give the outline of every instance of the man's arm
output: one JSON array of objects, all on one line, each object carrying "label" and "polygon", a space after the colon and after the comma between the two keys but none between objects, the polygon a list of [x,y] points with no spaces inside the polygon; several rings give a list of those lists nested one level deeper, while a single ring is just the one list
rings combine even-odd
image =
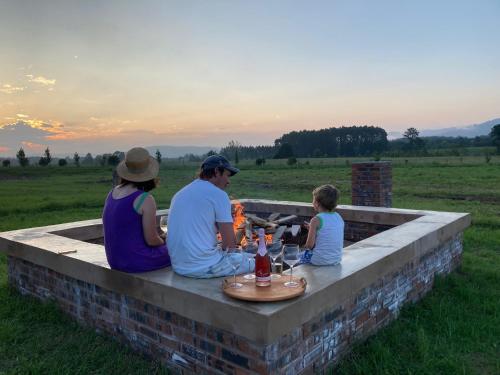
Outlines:
[{"label": "man's arm", "polygon": [[228,248],[232,248],[236,247],[236,240],[235,235],[233,229],[233,223],[217,223],[218,228],[221,235],[222,241],[222,249],[225,250]]}]

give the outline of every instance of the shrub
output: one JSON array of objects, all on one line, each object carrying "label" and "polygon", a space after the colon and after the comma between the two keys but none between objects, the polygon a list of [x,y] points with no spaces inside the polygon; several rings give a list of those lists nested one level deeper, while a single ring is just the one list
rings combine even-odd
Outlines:
[{"label": "shrub", "polygon": [[289,157],[287,160],[287,165],[295,165],[297,164],[297,160],[296,157],[292,156],[293,157]]},{"label": "shrub", "polygon": [[265,164],[266,163],[266,159],[264,158],[257,158],[255,162],[257,166],[261,166]]},{"label": "shrub", "polygon": [[59,159],[58,161],[58,165],[62,167],[62,166],[66,166],[67,164],[67,163],[66,159]]},{"label": "shrub", "polygon": [[11,163],[9,159],[6,159],[2,161],[3,168],[4,167],[9,167]]}]

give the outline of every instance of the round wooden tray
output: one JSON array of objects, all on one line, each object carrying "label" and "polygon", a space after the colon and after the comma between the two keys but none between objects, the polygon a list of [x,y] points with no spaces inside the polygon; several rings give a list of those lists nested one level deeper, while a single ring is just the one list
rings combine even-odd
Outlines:
[{"label": "round wooden tray", "polygon": [[272,279],[270,287],[257,287],[255,284],[255,279],[249,281],[241,275],[236,277],[236,281],[244,285],[240,288],[231,288],[229,285],[233,283],[233,277],[224,278],[222,287],[224,293],[234,298],[243,300],[259,302],[279,301],[294,298],[304,293],[307,285],[306,279],[294,277],[292,279],[300,284],[296,287],[285,287],[284,284],[291,278],[287,275],[282,275],[282,277],[277,279]]}]

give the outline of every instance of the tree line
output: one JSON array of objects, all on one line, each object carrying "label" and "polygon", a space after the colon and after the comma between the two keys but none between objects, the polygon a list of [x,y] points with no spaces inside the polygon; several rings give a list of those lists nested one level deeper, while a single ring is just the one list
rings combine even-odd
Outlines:
[{"label": "tree line", "polygon": [[294,131],[286,134],[276,140],[273,146],[243,146],[233,140],[226,146],[221,149],[220,153],[234,161],[240,159],[255,159],[261,163],[267,158],[287,159],[297,157],[317,158],[322,157],[345,157],[368,156],[425,156],[434,150],[445,149],[451,156],[461,148],[495,146],[500,155],[500,123],[492,128],[490,134],[473,138],[457,137],[420,137],[420,132],[414,127],[408,128],[403,134],[403,138],[388,140],[386,131],[380,127],[366,126],[356,126],[315,130]]},{"label": "tree line", "polygon": [[[380,156],[382,155],[401,156],[429,155],[429,150],[444,149],[451,150],[451,154],[459,148],[492,146],[496,147],[496,152],[500,155],[500,124],[493,126],[489,135],[472,138],[460,137],[420,137],[418,129],[412,127],[408,128],[403,134],[402,138],[389,141],[385,130],[379,127],[369,126],[355,126],[314,130],[292,131],[275,140],[274,145],[244,146],[236,141],[231,141],[218,152],[237,164],[240,159],[255,159],[258,165],[265,164],[265,160],[271,158],[288,159],[289,164],[293,164],[297,157],[308,158],[331,157]],[[89,152],[82,158],[76,151],[72,159],[74,165],[99,166],[116,166],[125,156],[124,152],[116,151],[112,153],[106,153],[94,156]],[[216,151],[211,151],[203,155],[188,154],[178,159],[198,162],[211,155],[216,154]],[[46,166],[51,164],[53,158],[48,147],[38,161],[39,166]],[[24,149],[20,148],[16,155],[20,165],[24,167],[30,165],[30,160],[26,155]],[[58,159],[59,166],[67,165],[71,158]],[[163,158],[160,151],[156,150],[155,157],[160,164]],[[1,162],[5,168],[10,165],[10,159],[5,159]]]}]

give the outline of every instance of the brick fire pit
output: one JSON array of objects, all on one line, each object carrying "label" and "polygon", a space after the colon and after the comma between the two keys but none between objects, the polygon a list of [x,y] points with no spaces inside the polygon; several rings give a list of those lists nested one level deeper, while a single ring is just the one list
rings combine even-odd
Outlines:
[{"label": "brick fire pit", "polygon": [[[348,351],[354,341],[365,338],[395,318],[404,304],[418,300],[431,289],[435,275],[448,273],[460,264],[462,249],[462,231],[470,225],[470,214],[351,206],[339,206],[338,210],[346,222],[345,238],[353,244],[346,246],[342,265],[329,267],[298,266],[293,274],[305,277],[308,283],[305,294],[293,300],[273,303],[256,303],[233,300],[221,293],[221,279],[199,280],[177,276],[170,268],[142,274],[127,274],[109,269],[102,244],[102,220],[92,220],[0,233],[0,251],[7,252],[9,282],[22,293],[32,295],[43,300],[53,300],[64,311],[82,323],[114,337],[139,351],[162,361],[175,373],[229,373],[290,374],[324,370]],[[298,222],[314,215],[311,204],[257,200],[240,200],[245,206],[246,212],[264,215],[275,212],[298,216]]]}]

